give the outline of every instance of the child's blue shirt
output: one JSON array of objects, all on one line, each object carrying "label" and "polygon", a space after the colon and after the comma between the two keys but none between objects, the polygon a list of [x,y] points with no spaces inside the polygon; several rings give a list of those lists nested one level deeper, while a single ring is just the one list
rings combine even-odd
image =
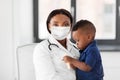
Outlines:
[{"label": "child's blue shirt", "polygon": [[87,46],[85,50],[81,51],[78,52],[80,52],[80,56],[79,61],[80,61],[84,62],[92,68],[91,71],[87,72],[83,71],[79,69],[76,69],[76,76],[77,80],[103,80],[104,73],[103,70],[102,62],[99,50],[98,50],[95,39],[92,43]]}]

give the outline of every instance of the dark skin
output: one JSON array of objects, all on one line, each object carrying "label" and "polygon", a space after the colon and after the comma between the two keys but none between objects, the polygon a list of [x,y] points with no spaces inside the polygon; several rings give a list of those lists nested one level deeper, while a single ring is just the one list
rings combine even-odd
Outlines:
[{"label": "dark skin", "polygon": [[[71,28],[71,25],[70,18],[65,15],[61,14],[59,14],[55,15],[55,16],[51,18],[51,20],[49,24],[49,31],[52,26],[58,26],[56,27],[62,26],[60,27],[65,26],[70,26]],[[57,40],[63,47],[67,48],[66,41],[66,39],[62,40]]]},{"label": "dark skin", "polygon": [[57,40],[63,47],[67,48],[66,41],[66,39],[62,40]]}]

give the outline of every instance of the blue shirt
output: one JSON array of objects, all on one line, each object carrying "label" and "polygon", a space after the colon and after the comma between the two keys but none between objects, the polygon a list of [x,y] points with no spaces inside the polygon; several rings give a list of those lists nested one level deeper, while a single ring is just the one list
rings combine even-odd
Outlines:
[{"label": "blue shirt", "polygon": [[96,43],[96,41],[94,41],[88,45],[85,50],[82,51],[78,51],[80,52],[80,56],[79,61],[80,61],[84,62],[92,68],[91,71],[87,72],[83,71],[79,69],[76,69],[76,76],[77,80],[103,80],[103,75],[104,77],[102,62],[99,50],[98,49]]}]

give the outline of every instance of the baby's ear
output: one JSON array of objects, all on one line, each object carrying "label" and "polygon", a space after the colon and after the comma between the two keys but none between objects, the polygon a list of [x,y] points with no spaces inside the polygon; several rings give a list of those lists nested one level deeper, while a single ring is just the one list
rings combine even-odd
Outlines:
[{"label": "baby's ear", "polygon": [[88,34],[88,40],[92,40],[93,37],[92,34]]}]

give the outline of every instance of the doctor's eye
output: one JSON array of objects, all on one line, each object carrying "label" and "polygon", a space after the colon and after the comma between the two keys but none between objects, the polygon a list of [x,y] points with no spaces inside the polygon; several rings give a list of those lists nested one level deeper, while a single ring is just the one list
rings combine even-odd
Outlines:
[{"label": "doctor's eye", "polygon": [[70,26],[70,23],[66,22],[64,22],[63,26]]},{"label": "doctor's eye", "polygon": [[59,25],[55,23],[54,25],[53,23],[53,26],[57,26]]},{"label": "doctor's eye", "polygon": [[69,24],[67,23],[65,24],[63,25],[65,26],[69,26]]}]

